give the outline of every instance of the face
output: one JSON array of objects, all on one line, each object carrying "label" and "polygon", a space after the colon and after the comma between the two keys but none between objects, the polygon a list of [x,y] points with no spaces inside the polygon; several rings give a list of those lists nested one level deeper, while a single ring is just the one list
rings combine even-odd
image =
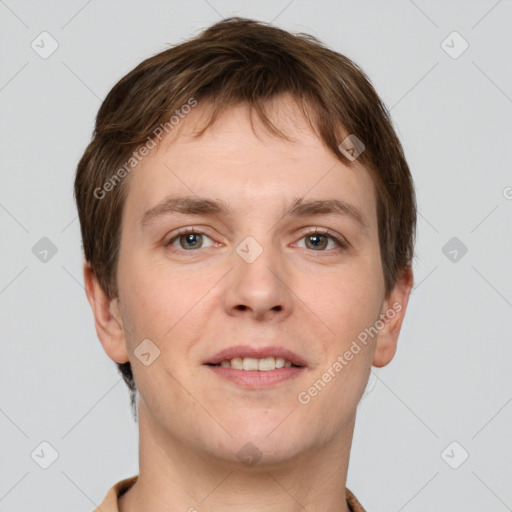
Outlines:
[{"label": "face", "polygon": [[[255,117],[253,130],[246,105],[229,108],[200,138],[191,136],[205,118],[205,107],[199,104],[164,141],[131,172],[124,211],[117,275],[120,296],[110,304],[122,331],[103,345],[116,362],[130,361],[140,395],[139,411],[146,421],[167,438],[211,457],[238,462],[241,449],[259,453],[261,463],[292,459],[344,441],[343,434],[352,430],[356,407],[365,388],[372,363],[382,367],[393,355],[409,289],[398,286],[386,301],[384,295],[384,283],[379,246],[375,192],[371,177],[362,166],[349,169],[333,156],[312,131],[293,101],[284,97],[272,103],[271,115],[278,127],[292,139],[287,141],[269,133]],[[393,320],[383,322],[381,317],[399,300],[402,312],[394,311]],[[378,322],[378,335],[364,337],[365,329],[374,328]]]}]

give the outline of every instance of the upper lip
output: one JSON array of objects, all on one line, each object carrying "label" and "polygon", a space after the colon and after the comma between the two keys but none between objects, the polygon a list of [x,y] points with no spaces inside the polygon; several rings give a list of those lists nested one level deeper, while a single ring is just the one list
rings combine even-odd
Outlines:
[{"label": "upper lip", "polygon": [[238,345],[223,350],[217,353],[204,362],[204,364],[219,364],[223,361],[228,360],[228,361],[236,357],[250,357],[260,359],[270,357],[280,357],[288,361],[297,366],[307,366],[306,361],[290,350],[280,346],[269,346],[257,347],[246,345]]}]

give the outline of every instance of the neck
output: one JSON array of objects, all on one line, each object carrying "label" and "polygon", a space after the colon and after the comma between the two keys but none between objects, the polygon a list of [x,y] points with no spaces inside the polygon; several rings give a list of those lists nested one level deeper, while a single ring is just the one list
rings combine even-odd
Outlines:
[{"label": "neck", "polygon": [[328,445],[316,446],[284,460],[275,460],[248,466],[237,460],[230,460],[185,444],[178,439],[173,439],[168,431],[163,431],[150,421],[146,411],[140,409],[139,414],[139,476],[135,484],[119,498],[119,512],[160,512],[189,511],[227,512],[243,510],[247,512],[295,512],[307,510],[322,510],[334,512],[349,512],[346,502],[345,489],[351,442],[355,417],[341,435]]}]

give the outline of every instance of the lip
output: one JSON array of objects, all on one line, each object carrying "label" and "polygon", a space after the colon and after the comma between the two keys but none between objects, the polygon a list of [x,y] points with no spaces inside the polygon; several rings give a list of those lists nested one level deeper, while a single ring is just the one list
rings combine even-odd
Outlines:
[{"label": "lip", "polygon": [[[280,346],[271,346],[257,347],[246,345],[238,345],[222,350],[203,363],[205,365],[212,365],[219,364],[225,360],[230,360],[236,357],[250,357],[258,359],[262,359],[268,357],[280,357],[291,362],[293,365],[301,367],[306,367],[307,365],[306,361],[290,350]],[[277,369],[269,372],[257,372],[260,373],[274,373],[283,369]],[[242,370],[234,370],[246,373],[251,373],[250,371]],[[230,370],[230,368],[225,369]]]},{"label": "lip", "polygon": [[282,382],[290,380],[297,377],[305,371],[306,367],[293,367],[283,368],[267,371],[251,370],[253,371],[239,370],[230,367],[212,366],[205,366],[219,377],[224,379],[230,381],[240,387],[253,390],[258,389],[267,389]]}]

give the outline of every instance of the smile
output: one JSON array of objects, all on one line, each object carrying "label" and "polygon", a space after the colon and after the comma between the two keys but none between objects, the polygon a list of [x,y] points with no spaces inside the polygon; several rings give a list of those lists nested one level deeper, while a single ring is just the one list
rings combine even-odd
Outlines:
[{"label": "smile", "polygon": [[230,360],[224,360],[220,363],[212,366],[219,366],[227,368],[232,368],[237,370],[254,371],[271,371],[282,368],[299,367],[291,362],[281,357],[267,357],[258,359],[251,357],[235,357]]}]

